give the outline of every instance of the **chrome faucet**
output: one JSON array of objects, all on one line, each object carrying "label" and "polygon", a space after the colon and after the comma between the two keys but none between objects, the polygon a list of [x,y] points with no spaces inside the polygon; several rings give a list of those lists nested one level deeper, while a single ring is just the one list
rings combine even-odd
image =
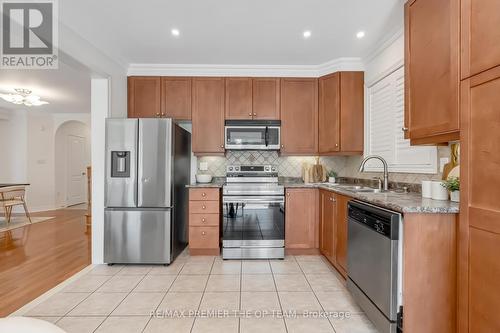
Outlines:
[{"label": "chrome faucet", "polygon": [[385,191],[389,190],[388,189],[388,165],[386,161],[383,157],[376,155],[369,155],[363,159],[359,168],[359,172],[363,172],[366,162],[371,159],[376,159],[380,160],[383,164],[384,169],[383,174],[384,172],[384,182],[383,186]]}]

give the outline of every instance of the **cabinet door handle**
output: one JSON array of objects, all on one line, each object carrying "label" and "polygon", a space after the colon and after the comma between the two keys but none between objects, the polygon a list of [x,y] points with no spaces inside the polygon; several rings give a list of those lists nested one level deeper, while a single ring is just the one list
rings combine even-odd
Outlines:
[{"label": "cabinet door handle", "polygon": [[206,221],[206,219],[204,218],[202,218],[202,222],[205,223]]},{"label": "cabinet door handle", "polygon": [[252,115],[252,113],[250,113],[247,115],[251,117]]},{"label": "cabinet door handle", "polygon": [[224,148],[224,145],[221,145],[220,148]]},{"label": "cabinet door handle", "polygon": [[156,117],[160,118],[158,117],[160,117],[160,113],[156,113]]},{"label": "cabinet door handle", "polygon": [[207,194],[203,192],[202,195],[202,197],[205,197],[206,195]]},{"label": "cabinet door handle", "polygon": [[253,116],[257,116],[257,114],[255,113],[253,113]]},{"label": "cabinet door handle", "polygon": [[281,148],[284,148],[284,145],[282,143]]},{"label": "cabinet door handle", "polygon": [[335,147],[338,147],[339,146],[337,142],[335,145]]},{"label": "cabinet door handle", "polygon": [[206,233],[205,231],[201,231],[203,232],[201,233],[203,236],[207,234]]},{"label": "cabinet door handle", "polygon": [[290,193],[288,191],[287,196],[290,196]]},{"label": "cabinet door handle", "polygon": [[410,129],[408,127],[402,127],[402,131],[406,132]]},{"label": "cabinet door handle", "polygon": [[203,204],[202,209],[206,209],[206,206],[204,205]]}]

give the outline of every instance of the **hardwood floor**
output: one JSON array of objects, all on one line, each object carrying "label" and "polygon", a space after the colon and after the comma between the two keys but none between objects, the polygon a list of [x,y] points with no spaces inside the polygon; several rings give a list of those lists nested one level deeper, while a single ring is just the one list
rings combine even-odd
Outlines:
[{"label": "hardwood floor", "polygon": [[72,209],[33,213],[32,216],[54,216],[53,219],[0,233],[0,317],[6,316],[60,283],[90,264],[91,260],[91,252],[90,233],[85,224],[85,210]]}]

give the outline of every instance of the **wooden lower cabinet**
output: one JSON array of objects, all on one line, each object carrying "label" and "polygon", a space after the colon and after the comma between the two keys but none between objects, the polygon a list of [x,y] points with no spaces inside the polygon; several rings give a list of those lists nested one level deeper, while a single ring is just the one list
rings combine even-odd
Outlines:
[{"label": "wooden lower cabinet", "polygon": [[189,247],[190,255],[218,255],[220,251],[220,219],[221,215],[220,196],[220,189],[216,188],[191,188],[189,194]]},{"label": "wooden lower cabinet", "polygon": [[[498,258],[500,251],[500,175],[499,171],[500,157],[498,145],[500,138],[500,65],[463,81],[461,93],[462,102],[461,109],[462,128],[461,133],[461,176],[460,220],[459,235],[459,314],[459,332],[500,332],[500,262]],[[490,16],[485,10],[484,15]]]},{"label": "wooden lower cabinet", "polygon": [[[404,214],[403,231],[404,236],[403,247],[403,292],[404,298],[403,331],[409,333],[418,333],[422,332],[435,333],[457,333],[457,214]],[[470,330],[470,332],[494,332],[494,330]],[[497,313],[496,309],[491,309],[491,314]],[[494,294],[495,290],[489,290],[489,293]]]},{"label": "wooden lower cabinet", "polygon": [[347,203],[352,198],[338,194],[325,190],[320,190],[320,201],[319,210],[320,226],[319,245],[320,251],[345,278],[347,275]]},{"label": "wooden lower cabinet", "polygon": [[286,188],[285,217],[285,248],[290,249],[313,250],[318,248],[319,239],[318,224],[318,190],[310,188]]},{"label": "wooden lower cabinet", "polygon": [[320,223],[319,248],[321,253],[331,262],[335,262],[335,220],[336,210],[335,195],[333,192],[325,190],[320,190],[319,195],[320,209],[319,207]]}]

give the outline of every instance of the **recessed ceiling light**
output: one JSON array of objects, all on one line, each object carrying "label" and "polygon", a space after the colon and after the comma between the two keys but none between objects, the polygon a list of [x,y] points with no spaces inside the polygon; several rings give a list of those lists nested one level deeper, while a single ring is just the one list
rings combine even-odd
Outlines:
[{"label": "recessed ceiling light", "polygon": [[311,31],[307,30],[303,32],[303,37],[306,38],[306,39],[311,37]]},{"label": "recessed ceiling light", "polygon": [[357,38],[360,39],[364,37],[365,36],[365,32],[363,31],[359,31],[356,35]]},{"label": "recessed ceiling light", "polygon": [[171,30],[171,34],[176,37],[178,37],[180,35],[180,31],[179,30],[174,28],[174,29]]}]

